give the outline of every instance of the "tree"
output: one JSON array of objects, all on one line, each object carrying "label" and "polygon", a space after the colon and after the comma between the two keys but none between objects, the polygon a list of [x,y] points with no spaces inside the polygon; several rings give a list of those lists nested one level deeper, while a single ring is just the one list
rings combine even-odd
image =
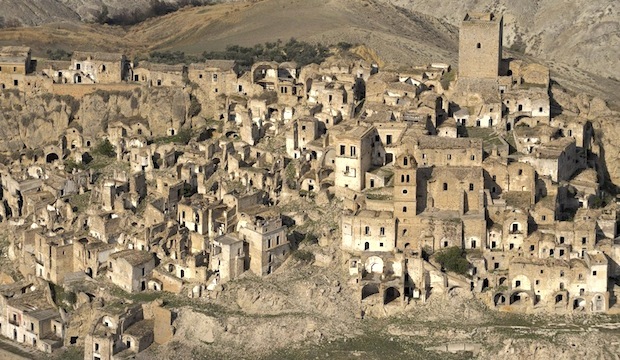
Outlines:
[{"label": "tree", "polygon": [[99,143],[98,144],[95,148],[93,152],[107,157],[115,157],[116,155],[113,144],[107,139],[105,139]]},{"label": "tree", "polygon": [[465,252],[459,247],[455,246],[442,250],[435,255],[435,259],[440,263],[443,268],[448,271],[464,275],[466,275],[469,269],[470,265],[465,256]]}]

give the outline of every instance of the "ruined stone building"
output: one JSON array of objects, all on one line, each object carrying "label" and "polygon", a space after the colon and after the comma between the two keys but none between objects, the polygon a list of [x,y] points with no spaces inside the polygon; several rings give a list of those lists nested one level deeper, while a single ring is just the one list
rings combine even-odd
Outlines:
[{"label": "ruined stone building", "polygon": [[[591,131],[581,125],[567,129],[563,122],[550,121],[549,72],[545,67],[502,58],[502,18],[492,14],[467,14],[460,32],[459,70],[456,85],[430,106],[429,121],[421,127],[406,120],[404,112],[423,114],[411,104],[431,90],[429,79],[422,77],[410,86],[393,87],[402,76],[386,74],[368,79],[368,111],[358,122],[344,123],[329,132],[335,153],[335,186],[342,189],[339,196],[356,199],[342,216],[342,248],[353,256],[351,268],[361,267],[362,271],[351,271],[360,287],[363,312],[378,303],[370,300],[373,294],[383,295],[379,305],[391,303],[395,290],[403,301],[412,300],[406,279],[422,277],[428,285],[438,280],[441,286],[432,288],[436,292],[456,286],[467,286],[476,291],[491,290],[486,298],[491,306],[525,311],[606,312],[614,295],[608,289],[609,258],[616,259],[614,252],[603,253],[605,239],[617,237],[617,226],[607,233],[596,225],[596,215],[581,215],[591,207],[591,199],[600,195],[595,169],[588,169],[585,153],[590,149]],[[452,247],[463,249],[468,253],[470,280],[452,278],[427,265],[411,273],[396,265],[401,258],[417,261],[421,257]],[[494,143],[478,136],[478,132],[498,135]],[[613,211],[615,203],[606,205],[606,212]],[[395,288],[393,277],[402,279]],[[516,145],[512,150],[506,139]]]},{"label": "ruined stone building", "polygon": [[[557,114],[551,105],[549,68],[502,56],[503,19],[496,14],[467,14],[461,27],[458,66],[436,63],[408,69],[384,70],[351,54],[302,67],[290,62],[259,61],[243,72],[234,60],[210,60],[185,66],[129,62],[124,54],[75,52],[69,62],[41,61],[36,69],[28,47],[0,47],[0,83],[7,97],[27,94],[51,119],[22,118],[23,129],[29,121],[53,134],[33,150],[28,145],[3,159],[0,168],[0,221],[11,227],[9,256],[26,280],[0,287],[0,334],[48,353],[61,346],[83,345],[87,359],[119,359],[133,356],[154,343],[163,343],[172,336],[172,312],[119,300],[119,293],[134,299],[164,291],[199,301],[220,297],[227,283],[254,276],[277,277],[290,267],[282,266],[301,248],[305,222],[321,229],[319,245],[339,244],[343,266],[361,314],[388,314],[455,291],[471,292],[495,310],[519,312],[590,313],[607,312],[619,294],[608,277],[620,275],[617,206],[606,186],[597,134],[590,120],[574,114]],[[438,261],[439,255],[455,249],[467,260],[467,268],[457,274]],[[342,210],[341,216],[321,224],[319,210],[303,207],[307,204]],[[80,292],[79,299],[70,302],[54,300],[51,289]],[[84,308],[93,318],[74,320],[66,314]]]}]

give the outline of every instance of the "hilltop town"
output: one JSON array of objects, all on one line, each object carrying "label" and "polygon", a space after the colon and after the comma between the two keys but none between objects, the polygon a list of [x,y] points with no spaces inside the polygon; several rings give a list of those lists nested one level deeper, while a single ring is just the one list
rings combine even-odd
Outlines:
[{"label": "hilltop town", "polygon": [[[592,120],[561,106],[554,96],[548,67],[503,56],[503,20],[499,14],[469,13],[461,23],[458,64],[435,63],[391,72],[350,52],[340,51],[320,64],[259,61],[244,71],[235,60],[208,60],[199,63],[168,65],[146,61],[134,62],[121,53],[73,52],[69,62],[32,57],[30,47],[17,46],[0,47],[0,116],[16,125],[2,129],[0,220],[3,231],[0,288],[0,335],[12,341],[48,354],[80,347],[86,359],[125,359],[174,340],[179,331],[180,307],[225,306],[235,284],[288,277],[299,263],[342,276],[344,281],[328,281],[330,301],[348,303],[353,319],[363,320],[410,313],[436,298],[462,297],[483,302],[489,312],[581,316],[618,312],[620,247],[616,194]],[[612,114],[603,101],[587,98],[590,113]],[[275,301],[255,311],[268,313],[282,304]],[[258,295],[251,297],[235,304],[257,303]],[[304,334],[316,334],[311,325]]]}]

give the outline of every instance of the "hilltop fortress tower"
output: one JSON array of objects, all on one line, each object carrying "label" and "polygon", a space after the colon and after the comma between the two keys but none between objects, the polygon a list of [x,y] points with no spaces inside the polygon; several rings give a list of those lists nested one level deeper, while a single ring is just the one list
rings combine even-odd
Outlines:
[{"label": "hilltop fortress tower", "polygon": [[503,17],[499,17],[491,13],[468,13],[461,24],[459,40],[459,79],[496,79],[500,74],[500,66],[502,58]]}]

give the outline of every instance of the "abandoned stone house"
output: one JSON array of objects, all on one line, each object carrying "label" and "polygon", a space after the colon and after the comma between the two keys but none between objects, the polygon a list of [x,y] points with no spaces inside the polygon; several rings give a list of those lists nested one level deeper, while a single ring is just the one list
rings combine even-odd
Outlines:
[{"label": "abandoned stone house", "polygon": [[141,62],[136,65],[132,66],[130,73],[130,77],[132,81],[137,82],[144,83],[148,86],[183,86],[186,82],[187,68],[184,64],[172,65],[161,64],[146,62]]},{"label": "abandoned stone house", "polygon": [[247,243],[231,234],[227,234],[214,239],[212,245],[210,264],[211,264],[211,270],[219,275],[219,281],[223,283],[236,278],[242,274],[247,267],[246,263],[248,258],[246,254]]},{"label": "abandoned stone house", "polygon": [[2,286],[0,300],[0,334],[5,337],[24,345],[49,354],[54,350],[62,347],[65,329],[65,325],[59,311],[53,303],[49,291],[37,284],[22,282]]},{"label": "abandoned stone house", "polygon": [[499,271],[493,275],[494,280],[508,288],[508,290],[494,294],[493,302],[496,307],[506,306],[528,308],[526,307],[542,306],[554,311],[563,313],[572,312],[603,312],[607,310],[609,305],[609,294],[607,290],[608,262],[606,257],[601,252],[593,251],[586,254],[583,259],[562,260],[558,259],[539,259],[513,258],[510,262],[507,271]]},{"label": "abandoned stone house", "polygon": [[239,237],[249,244],[249,270],[255,274],[261,276],[270,274],[277,269],[285,259],[290,250],[290,246],[286,231],[286,226],[282,224],[281,216],[270,211],[261,211],[256,214],[242,214],[238,227]]},{"label": "abandoned stone house", "polygon": [[34,70],[31,57],[31,48],[20,46],[5,46],[0,48],[0,89],[21,88],[25,81],[25,76]]},{"label": "abandoned stone house", "polygon": [[130,68],[130,65],[124,54],[93,52],[74,52],[72,56],[70,70],[74,72],[71,80],[65,82],[77,84],[112,84],[127,80]]},{"label": "abandoned stone house", "polygon": [[147,284],[148,278],[155,265],[155,259],[151,253],[138,250],[128,249],[113,253],[109,257],[108,270],[107,274],[110,281],[124,290],[128,292],[132,292],[143,291],[147,289]]},{"label": "abandoned stone house", "polygon": [[152,343],[163,344],[169,341],[172,334],[171,323],[171,312],[158,306],[137,304],[125,307],[105,307],[97,310],[97,320],[85,335],[84,348],[84,359],[114,360],[123,359],[134,356],[149,347]]},{"label": "abandoned stone house", "polygon": [[160,345],[167,343],[172,337],[174,333],[172,322],[173,313],[156,303],[132,305],[123,307],[113,306],[106,306],[96,309],[96,321],[90,328],[85,336],[84,347],[85,359],[97,359],[106,360],[123,359],[134,356],[147,348],[153,343]]}]

